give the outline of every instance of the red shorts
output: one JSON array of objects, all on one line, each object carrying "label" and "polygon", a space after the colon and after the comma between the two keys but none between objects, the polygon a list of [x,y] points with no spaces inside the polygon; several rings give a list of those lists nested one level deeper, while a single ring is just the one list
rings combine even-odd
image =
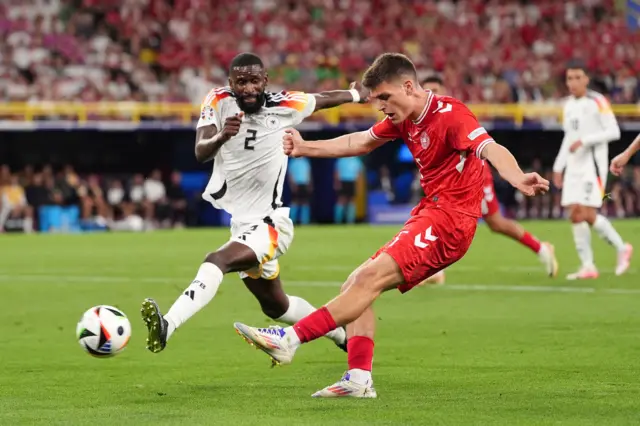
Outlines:
[{"label": "red shorts", "polygon": [[371,258],[374,259],[384,252],[391,256],[401,269],[405,280],[398,288],[403,294],[427,278],[444,269],[462,258],[469,248],[474,237],[478,218],[457,212],[433,207],[426,207],[413,214],[398,234]]},{"label": "red shorts", "polygon": [[484,183],[483,187],[484,197],[482,201],[482,213],[483,217],[492,215],[498,212],[500,208],[498,199],[495,192],[493,176],[489,165],[485,163],[485,174]]}]

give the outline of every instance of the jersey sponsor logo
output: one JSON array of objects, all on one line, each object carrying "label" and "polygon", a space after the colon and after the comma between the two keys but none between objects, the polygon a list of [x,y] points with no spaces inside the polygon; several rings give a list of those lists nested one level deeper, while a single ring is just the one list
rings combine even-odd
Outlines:
[{"label": "jersey sponsor logo", "polygon": [[488,133],[484,127],[479,127],[471,132],[468,136],[468,140],[469,139],[473,141],[474,140],[481,135]]}]

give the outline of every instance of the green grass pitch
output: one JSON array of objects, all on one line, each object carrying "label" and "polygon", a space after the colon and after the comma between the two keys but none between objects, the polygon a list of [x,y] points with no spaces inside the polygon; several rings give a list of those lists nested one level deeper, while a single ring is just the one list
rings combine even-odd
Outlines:
[{"label": "green grass pitch", "polygon": [[[418,288],[403,296],[395,292],[387,293],[374,305],[379,319],[374,371],[378,400],[311,400],[311,393],[339,379],[346,367],[346,355],[325,339],[301,348],[293,365],[271,369],[268,357],[245,344],[233,331],[234,320],[256,325],[270,324],[235,274],[227,277],[214,301],[176,333],[163,353],[153,355],[145,350],[145,330],[138,313],[141,300],[154,296],[165,311],[192,279],[204,255],[220,246],[229,236],[225,229],[128,234],[1,236],[0,245],[0,425],[37,424],[64,424],[311,425],[337,424],[350,425],[486,424],[521,425],[570,424],[577,425],[640,424],[640,286],[637,261],[628,276],[614,277],[615,253],[593,234],[596,261],[602,272],[599,280],[575,283],[562,278],[578,265],[568,222],[531,222],[525,224],[534,234],[555,244],[562,274],[555,281],[544,276],[535,256],[509,239],[491,234],[483,224],[466,258],[448,270],[447,284],[439,288]],[[395,234],[397,227],[300,227],[290,251],[282,260],[282,276],[288,291],[319,305],[333,297],[349,272]],[[95,304],[113,304],[128,314],[134,330],[128,348],[118,357],[97,360],[87,355],[75,341],[75,325],[84,311]],[[640,221],[617,221],[615,227],[640,250]]]}]

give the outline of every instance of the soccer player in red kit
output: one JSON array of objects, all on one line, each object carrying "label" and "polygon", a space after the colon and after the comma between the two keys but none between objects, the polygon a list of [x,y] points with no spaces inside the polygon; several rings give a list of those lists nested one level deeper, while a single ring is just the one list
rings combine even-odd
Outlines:
[{"label": "soccer player in red kit", "polygon": [[[550,244],[546,242],[542,242],[537,238],[525,230],[523,226],[517,222],[511,219],[505,218],[501,213],[498,199],[496,195],[493,176],[490,168],[487,164],[485,168],[484,193],[484,199],[482,205],[482,217],[492,232],[499,233],[511,238],[536,253],[548,276],[553,277],[557,277],[558,265],[554,251],[554,247]],[[425,78],[422,82],[422,87],[427,90],[439,95],[445,95],[446,91],[442,79],[436,75]],[[440,271],[421,283],[422,284],[443,284],[445,280],[445,271]]]},{"label": "soccer player in red kit", "polygon": [[382,292],[396,288],[404,293],[432,275],[461,259],[472,242],[483,199],[484,159],[488,159],[507,181],[528,196],[548,191],[550,183],[535,173],[524,174],[508,150],[494,142],[465,105],[452,98],[439,96],[422,89],[418,83],[414,65],[405,55],[389,53],[379,56],[363,76],[363,85],[370,90],[370,100],[387,117],[367,131],[349,134],[331,140],[314,142],[304,141],[296,130],[290,129],[283,142],[285,153],[294,157],[342,157],[363,155],[393,139],[402,138],[412,153],[421,174],[421,184],[426,197],[412,210],[410,219],[395,237],[351,274],[342,288],[341,295],[287,329],[277,326],[258,328],[235,322],[236,331],[247,341],[267,353],[275,364],[290,364],[299,345],[316,339],[339,326],[346,326],[348,338],[348,359],[349,369],[340,381],[315,393],[315,397],[377,397],[371,374],[374,344],[375,318],[371,305]]}]

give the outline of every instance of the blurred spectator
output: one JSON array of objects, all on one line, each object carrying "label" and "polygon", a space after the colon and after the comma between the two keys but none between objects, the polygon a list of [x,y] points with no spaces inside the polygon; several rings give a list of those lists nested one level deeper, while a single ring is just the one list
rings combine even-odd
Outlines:
[{"label": "blurred spectator", "polygon": [[334,215],[334,223],[342,223],[346,218],[346,223],[350,224],[355,223],[356,215],[355,202],[354,200],[356,189],[357,180],[363,171],[362,161],[358,157],[337,158],[335,166],[335,189],[338,194],[338,198],[335,206]]},{"label": "blurred spectator", "polygon": [[166,227],[171,212],[169,202],[167,198],[165,185],[162,181],[162,173],[158,170],[153,170],[148,178],[144,182],[143,186],[145,199],[149,204],[149,214],[146,218],[148,227],[160,224],[164,227]]},{"label": "blurred spectator", "polygon": [[288,164],[288,170],[290,187],[292,192],[292,201],[290,206],[291,212],[291,218],[295,223],[310,224],[310,196],[312,192],[311,167],[310,160],[304,156],[299,158],[290,158]]},{"label": "blurred spectator", "polygon": [[4,185],[1,190],[0,219],[0,232],[4,231],[8,219],[17,219],[22,221],[22,227],[24,232],[29,233],[33,231],[33,208],[27,204],[24,188],[20,185],[18,175],[14,175],[9,178],[9,185]]},{"label": "blurred spectator", "polygon": [[79,186],[77,193],[80,201],[81,211],[81,219],[86,220],[92,219],[95,217],[102,219],[106,219],[109,215],[108,208],[104,192],[100,183],[98,176],[92,174],[87,178],[87,183]]},{"label": "blurred spectator", "polygon": [[121,181],[118,179],[114,179],[110,181],[109,187],[106,194],[106,200],[110,208],[110,212],[109,217],[113,219],[118,219],[123,217],[123,208],[127,201],[127,195]]},{"label": "blurred spectator", "polygon": [[182,181],[182,176],[178,171],[174,171],[171,175],[171,181],[167,188],[167,197],[171,206],[172,218],[172,226],[175,228],[181,228],[185,226],[186,222],[187,202],[186,197],[181,185]]}]

